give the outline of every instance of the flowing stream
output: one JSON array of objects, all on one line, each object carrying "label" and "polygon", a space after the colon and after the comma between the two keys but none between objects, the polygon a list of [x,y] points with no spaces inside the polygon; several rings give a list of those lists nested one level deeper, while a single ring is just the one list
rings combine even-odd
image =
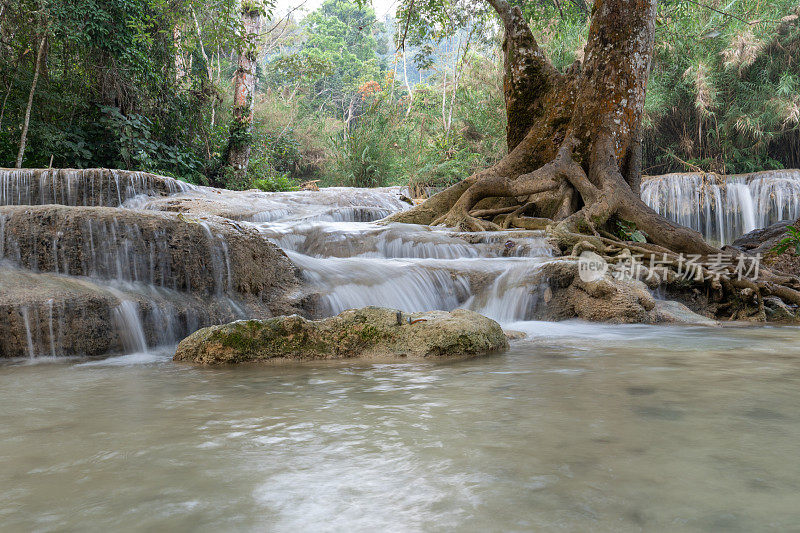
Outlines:
[{"label": "flowing stream", "polygon": [[[104,241],[75,264],[114,297],[109,319],[124,345],[123,355],[102,359],[63,356],[66,310],[48,299],[39,310],[19,309],[25,330],[23,356],[0,361],[0,530],[106,530],[296,531],[787,531],[799,524],[800,462],[800,329],[625,326],[532,321],[541,297],[532,281],[540,265],[557,259],[541,232],[470,234],[406,225],[377,225],[374,221],[404,207],[395,190],[353,191],[333,189],[317,193],[229,195],[251,214],[239,221],[280,246],[299,268],[320,317],[363,305],[382,305],[410,311],[464,307],[479,311],[526,335],[502,355],[452,362],[370,364],[348,361],[209,369],[171,363],[176,338],[207,323],[212,316],[183,316],[176,307],[198,290],[197,281],[162,268],[170,248],[137,226],[90,226],[85,234]],[[233,281],[227,242],[205,226],[199,228],[210,251],[205,298],[235,307],[227,292]],[[2,238],[0,251],[14,276],[24,263],[18,241]],[[161,185],[161,193],[227,201],[220,192]],[[144,176],[141,187],[114,185],[138,208],[159,209],[138,191],[150,186]],[[68,278],[56,245],[48,281]],[[41,190],[69,199],[75,189],[43,183]],[[20,199],[20,189],[5,184],[3,199]],[[85,188],[85,195],[107,204],[110,197]]]},{"label": "flowing stream", "polygon": [[355,362],[207,369],[172,364],[170,352],[93,361],[17,362],[0,367],[4,406],[0,414],[0,523],[5,531],[101,530],[258,531],[791,531],[800,523],[797,495],[800,488],[800,415],[800,331],[796,328],[721,329],[527,322],[512,325],[531,334],[502,355],[457,362],[370,365]]}]

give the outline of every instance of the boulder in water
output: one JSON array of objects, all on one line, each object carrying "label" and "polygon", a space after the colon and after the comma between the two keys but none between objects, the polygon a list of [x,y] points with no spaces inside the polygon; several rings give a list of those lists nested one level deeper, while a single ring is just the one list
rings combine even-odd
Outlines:
[{"label": "boulder in water", "polygon": [[179,345],[173,360],[205,364],[216,364],[294,360],[299,361],[328,359],[367,358],[440,358],[474,356],[505,349],[509,345],[502,329],[495,321],[471,311],[460,309],[450,312],[436,311],[407,314],[397,310],[375,307],[343,311],[340,315],[320,320],[308,320],[296,315],[275,317],[267,320],[245,320],[199,330],[185,339]]},{"label": "boulder in water", "polygon": [[687,324],[705,326],[720,326],[719,322],[696,313],[680,302],[668,300],[656,300],[654,310],[657,323]]},{"label": "boulder in water", "polygon": [[590,281],[583,280],[578,274],[578,261],[566,258],[544,264],[538,275],[541,284],[546,287],[544,294],[544,305],[538,305],[535,315],[537,319],[550,320],[562,320],[574,318],[598,322],[621,323],[676,323],[710,325],[716,325],[716,322],[694,312],[680,302],[656,300],[644,282],[637,279],[618,279],[608,274]]}]

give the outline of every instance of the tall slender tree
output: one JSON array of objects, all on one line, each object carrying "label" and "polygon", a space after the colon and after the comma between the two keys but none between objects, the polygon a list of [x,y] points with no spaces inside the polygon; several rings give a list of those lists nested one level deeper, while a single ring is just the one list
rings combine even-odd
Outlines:
[{"label": "tall slender tree", "polygon": [[27,138],[34,97],[42,65],[44,52],[47,39],[47,24],[46,19],[43,15],[42,30],[34,65],[34,74],[29,94],[22,127],[20,142],[15,167],[21,169],[23,161],[27,142]]},{"label": "tall slender tree", "polygon": [[241,2],[241,28],[242,34],[238,42],[238,62],[234,80],[234,91],[232,121],[230,128],[230,137],[227,149],[227,164],[233,173],[235,180],[240,183],[244,182],[249,164],[251,145],[251,134],[256,84],[256,69],[259,52],[261,21],[264,11],[264,5],[248,0]]}]

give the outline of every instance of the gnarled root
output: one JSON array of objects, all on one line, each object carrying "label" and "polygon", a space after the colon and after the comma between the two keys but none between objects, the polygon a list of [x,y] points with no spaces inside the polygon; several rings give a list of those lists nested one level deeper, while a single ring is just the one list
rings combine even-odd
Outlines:
[{"label": "gnarled root", "polygon": [[[687,256],[696,256],[696,263],[707,263],[709,258],[723,251],[707,243],[698,232],[674,223],[649,208],[625,181],[612,157],[598,157],[587,173],[573,158],[574,141],[566,140],[562,145],[555,159],[532,172],[514,175],[502,164],[480,172],[436,195],[421,205],[391,217],[386,221],[394,221],[447,226],[470,232],[516,228],[531,230],[545,229],[565,253],[579,254],[582,250],[591,249],[613,264],[630,259],[632,254],[658,259],[659,267],[665,269],[659,282],[680,292],[692,291],[713,303],[714,312],[730,319],[746,317],[765,318],[764,297],[776,297],[788,304],[800,307],[800,280],[762,268],[758,280],[741,279],[732,265],[713,272],[698,264],[696,280],[681,278]],[[623,221],[647,235],[648,243],[627,242],[614,235],[616,220]],[[651,263],[643,269],[649,273],[654,268]],[[738,259],[739,252],[734,252],[734,264]]]}]

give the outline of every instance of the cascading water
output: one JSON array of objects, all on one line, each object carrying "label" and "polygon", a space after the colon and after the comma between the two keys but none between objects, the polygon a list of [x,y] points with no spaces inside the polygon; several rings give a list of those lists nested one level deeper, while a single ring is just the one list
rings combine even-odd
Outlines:
[{"label": "cascading water", "polygon": [[458,233],[442,229],[402,224],[383,226],[369,223],[320,221],[314,217],[282,220],[259,224],[262,232],[284,249],[290,258],[300,269],[308,285],[315,292],[317,316],[335,315],[345,309],[372,305],[390,307],[409,312],[467,307],[504,322],[529,319],[537,301],[537,285],[531,286],[531,276],[553,253],[542,232],[510,232],[499,234]]},{"label": "cascading water", "polygon": [[[175,343],[190,332],[210,323],[252,316],[235,298],[234,257],[256,260],[256,254],[233,250],[225,234],[231,226],[253,232],[259,240],[267,238],[283,249],[302,274],[305,309],[318,317],[336,314],[345,309],[373,305],[392,307],[410,312],[468,307],[504,322],[530,319],[540,297],[534,274],[554,253],[542,232],[463,233],[405,224],[379,225],[373,222],[406,207],[399,188],[371,189],[330,188],[320,191],[287,193],[233,192],[202,188],[188,188],[135,173],[110,174],[106,171],[0,171],[6,204],[60,201],[70,207],[44,205],[3,207],[0,216],[0,259],[15,272],[33,272],[37,282],[58,286],[61,280],[86,279],[93,299],[75,301],[41,299],[19,316],[27,333],[24,351],[30,354],[94,353],[102,349],[142,352],[157,345]],[[70,332],[70,319],[91,312],[100,326],[112,329],[114,342],[81,345]],[[203,206],[198,214],[181,215],[180,221],[157,210],[172,211],[175,200]],[[216,207],[228,221],[203,214]],[[106,318],[98,314],[98,306],[109,306]],[[19,339],[6,350],[21,352]],[[104,205],[121,206],[127,209],[109,209]],[[254,285],[251,275],[244,286]],[[83,202],[91,207],[72,207]]]},{"label": "cascading water", "polygon": [[147,351],[147,343],[137,304],[129,300],[123,300],[117,308],[113,311],[116,324],[121,337],[122,343],[126,353],[142,353]]},{"label": "cascading water", "polygon": [[[145,351],[149,346],[172,345],[201,326],[251,316],[252,310],[236,301],[228,242],[218,228],[212,231],[210,223],[171,222],[158,213],[136,214],[118,207],[141,206],[144,199],[194,191],[195,187],[167,178],[144,173],[103,170],[0,170],[0,248],[0,305],[4,318],[0,323],[0,357],[17,356],[35,357]],[[86,320],[92,324],[92,334],[82,336],[75,331],[89,327]]]},{"label": "cascading water", "polygon": [[729,244],[738,237],[755,229],[766,227],[782,220],[796,220],[800,215],[800,170],[777,170],[744,175],[721,177],[713,174],[693,173],[679,173],[660,176],[645,180],[642,185],[642,198],[646,204],[667,218],[698,231],[709,241],[720,244]]},{"label": "cascading water", "polygon": [[[367,305],[393,307],[409,312],[467,307],[506,324],[540,317],[542,301],[548,301],[541,266],[558,259],[543,232],[514,230],[499,232],[467,233],[407,224],[380,225],[374,221],[408,206],[399,188],[371,189],[336,188],[289,193],[233,192],[198,187],[186,188],[146,177],[105,175],[104,185],[85,183],[97,176],[88,171],[78,182],[67,179],[72,171],[53,171],[61,184],[51,191],[50,173],[38,170],[36,196],[25,197],[20,188],[29,177],[0,171],[5,180],[5,202],[38,201],[51,198],[105,205],[122,205],[123,209],[106,207],[8,206],[0,208],[0,257],[6,268],[28,273],[53,289],[27,307],[12,306],[21,334],[7,344],[15,354],[101,353],[105,350],[141,351],[176,342],[199,327],[254,315],[236,291],[251,290],[248,297],[261,299],[263,287],[275,284],[257,277],[276,256],[260,255],[267,239],[281,248],[298,269],[305,285],[293,295],[308,314],[320,317]],[[702,231],[709,239],[724,242],[776,219],[800,215],[800,179],[793,173],[733,177],[724,183],[709,182],[700,175],[671,175],[645,182],[642,197],[656,209],[679,222]],[[115,342],[66,350],[68,343],[76,344],[70,325],[75,316],[91,313]],[[78,301],[48,296],[75,280],[83,284],[79,293],[92,296]],[[258,243],[243,248],[242,241],[252,238]]]},{"label": "cascading water", "polygon": [[25,329],[26,341],[27,349],[29,358],[33,359],[35,357],[35,353],[30,321],[29,310],[25,305],[20,310],[22,315]]},{"label": "cascading water", "polygon": [[141,172],[135,172],[101,169],[0,169],[0,205],[34,205],[55,204],[71,206],[104,206],[119,207],[130,201],[134,201],[139,198],[163,194],[167,195],[194,190],[194,186],[174,179]]}]

